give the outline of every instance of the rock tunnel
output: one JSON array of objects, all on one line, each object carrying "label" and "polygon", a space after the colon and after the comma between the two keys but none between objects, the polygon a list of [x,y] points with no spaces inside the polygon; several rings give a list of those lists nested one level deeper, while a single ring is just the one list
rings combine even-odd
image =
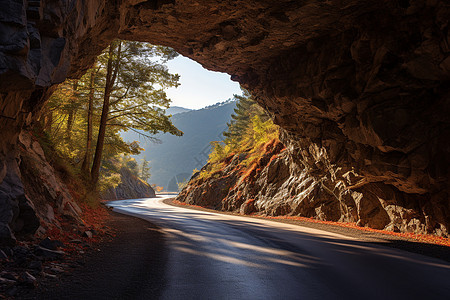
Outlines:
[{"label": "rock tunnel", "polygon": [[67,78],[79,78],[93,63],[96,56],[115,38],[142,41],[168,46],[202,64],[205,68],[230,74],[231,78],[250,91],[283,130],[283,141],[288,147],[295,162],[308,170],[311,177],[324,183],[341,199],[348,195],[352,197],[358,216],[355,220],[382,229],[396,218],[408,221],[399,229],[447,235],[450,228],[449,176],[450,150],[450,3],[437,0],[402,0],[390,1],[360,0],[302,1],[134,0],[0,0],[0,236],[8,235],[20,199],[24,193],[18,168],[18,137],[22,129],[33,125],[43,105],[56,86]]}]

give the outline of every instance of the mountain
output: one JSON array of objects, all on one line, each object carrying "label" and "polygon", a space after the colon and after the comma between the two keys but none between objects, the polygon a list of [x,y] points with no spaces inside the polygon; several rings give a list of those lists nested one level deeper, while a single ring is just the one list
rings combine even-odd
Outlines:
[{"label": "mountain", "polygon": [[[128,142],[136,140],[140,142],[141,147],[145,149],[141,154],[135,157],[139,161],[144,158],[149,161],[151,177],[149,182],[158,186],[162,186],[167,191],[178,191],[178,183],[189,179],[194,169],[200,169],[207,161],[211,149],[210,142],[213,141],[223,140],[222,132],[227,129],[226,123],[230,121],[233,112],[236,105],[236,101],[227,101],[197,110],[189,110],[182,108],[176,107],[168,113],[173,115],[172,120],[175,126],[185,134],[179,137],[168,134],[161,134],[156,136],[162,143],[154,143],[141,137],[136,133],[129,131],[122,134],[122,137]],[[187,111],[176,113],[173,112],[187,110]]]},{"label": "mountain", "polygon": [[177,106],[172,106],[166,110],[166,114],[175,115],[177,114],[187,112],[192,110],[190,109]]}]

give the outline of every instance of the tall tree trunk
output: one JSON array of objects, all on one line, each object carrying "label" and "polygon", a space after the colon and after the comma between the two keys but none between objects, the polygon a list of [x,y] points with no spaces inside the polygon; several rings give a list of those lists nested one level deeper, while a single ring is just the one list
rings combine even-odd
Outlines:
[{"label": "tall tree trunk", "polygon": [[93,133],[93,109],[94,91],[95,73],[94,66],[91,72],[90,76],[89,91],[88,101],[87,124],[87,135],[85,152],[84,157],[81,168],[82,174],[89,176],[89,170],[91,162],[92,135]]},{"label": "tall tree trunk", "polygon": [[116,42],[112,42],[110,46],[107,67],[106,81],[104,95],[103,105],[98,136],[96,148],[92,167],[91,172],[91,184],[94,189],[96,187],[98,182],[102,156],[106,131],[107,121],[109,112],[109,108],[111,92],[115,82],[120,65],[121,46],[121,42],[119,40],[117,49],[117,53],[114,66],[113,67],[114,54],[116,47]]},{"label": "tall tree trunk", "polygon": [[72,131],[75,118],[77,111],[76,107],[75,109],[75,104],[77,100],[78,92],[78,80],[75,80],[73,84],[73,88],[74,94],[70,99],[70,103],[71,107],[70,107],[68,116],[66,129],[65,136],[68,142],[70,149],[72,149],[71,136],[72,138]]},{"label": "tall tree trunk", "polygon": [[44,130],[51,134],[53,122],[53,112],[50,110],[49,109],[45,115],[44,120]]}]

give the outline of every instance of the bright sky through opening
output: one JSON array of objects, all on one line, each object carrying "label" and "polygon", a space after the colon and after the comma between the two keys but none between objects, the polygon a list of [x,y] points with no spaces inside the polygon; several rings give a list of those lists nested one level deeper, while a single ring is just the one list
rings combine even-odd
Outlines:
[{"label": "bright sky through opening", "polygon": [[231,81],[229,74],[209,71],[205,69],[198,63],[181,55],[167,63],[170,72],[180,74],[180,81],[181,85],[177,88],[171,88],[166,90],[167,95],[172,101],[171,106],[179,106],[192,109],[199,109],[209,105],[224,101],[230,98],[235,94],[241,95],[242,92],[238,83]]}]

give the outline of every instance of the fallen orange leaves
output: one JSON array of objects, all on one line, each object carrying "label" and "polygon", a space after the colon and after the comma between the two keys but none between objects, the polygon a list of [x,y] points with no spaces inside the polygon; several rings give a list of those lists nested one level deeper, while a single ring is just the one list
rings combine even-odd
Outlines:
[{"label": "fallen orange leaves", "polygon": [[450,247],[450,239],[436,236],[432,235],[428,235],[411,233],[400,233],[389,231],[357,226],[356,223],[344,222],[323,221],[310,218],[295,216],[274,216],[276,217],[268,216],[255,216],[259,218],[274,219],[283,219],[304,221],[308,222],[325,224],[343,227],[351,228],[364,231],[373,232],[412,239],[419,242],[436,244]]},{"label": "fallen orange leaves", "polygon": [[[82,209],[82,214],[80,217],[83,223],[79,224],[75,223],[73,219],[68,219],[61,215],[55,215],[55,217],[58,221],[61,227],[53,226],[47,229],[46,235],[53,240],[58,240],[64,243],[66,252],[72,253],[80,249],[73,241],[82,241],[86,243],[98,243],[107,230],[106,223],[109,218],[109,214],[106,208],[99,206],[97,208],[93,208],[85,204],[80,204],[80,208]],[[94,230],[98,233],[91,238],[83,237],[82,233],[87,230]]]},{"label": "fallen orange leaves", "polygon": [[[373,229],[374,228],[356,226],[356,223],[350,223],[327,221],[318,220],[310,218],[297,216],[264,216],[252,214],[252,217],[255,217],[263,219],[280,219],[302,221],[314,223],[318,223],[336,226],[351,228],[364,231],[373,232],[395,236],[406,238],[414,240],[418,242],[432,244],[440,245],[450,247],[450,239],[448,238],[440,237],[432,235],[419,234],[411,233],[399,233],[390,231]],[[173,203],[179,205],[195,207],[204,209],[204,207],[199,206],[195,205],[191,205],[177,200],[173,200]],[[254,201],[254,199],[249,199],[249,201],[252,200]]]},{"label": "fallen orange leaves", "polygon": [[101,228],[109,218],[109,214],[106,208],[100,205],[95,208],[93,208],[85,204],[81,204],[80,207],[83,210],[83,214],[82,219],[88,227]]}]

